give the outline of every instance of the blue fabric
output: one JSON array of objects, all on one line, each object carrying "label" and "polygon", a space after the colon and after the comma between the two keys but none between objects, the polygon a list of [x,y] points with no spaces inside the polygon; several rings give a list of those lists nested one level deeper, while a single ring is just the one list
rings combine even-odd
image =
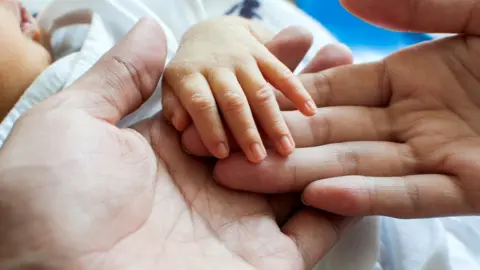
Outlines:
[{"label": "blue fabric", "polygon": [[394,32],[379,28],[369,24],[359,19],[351,14],[342,7],[338,0],[296,0],[297,4],[300,8],[320,22],[325,27],[341,42],[345,44],[351,48],[354,54],[358,51],[370,50],[376,54],[387,55],[392,52],[407,46],[415,44],[419,42],[430,40],[430,36],[423,34]]}]

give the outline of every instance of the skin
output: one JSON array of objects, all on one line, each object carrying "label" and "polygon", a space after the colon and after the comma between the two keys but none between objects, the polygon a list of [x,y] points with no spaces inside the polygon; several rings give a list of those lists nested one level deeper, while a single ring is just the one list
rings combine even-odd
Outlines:
[{"label": "skin", "polygon": [[[33,108],[18,121],[0,152],[0,269],[225,269],[225,264],[231,269],[309,269],[332,247],[348,224],[349,219],[327,214],[299,206],[297,196],[266,196],[229,190],[218,185],[213,179],[211,165],[184,153],[179,136],[160,115],[123,130],[113,125],[140,106],[154,91],[163,70],[166,52],[164,32],[154,20],[143,19],[130,33],[75,84]],[[297,35],[290,39],[308,49],[311,38]],[[267,46],[274,52],[282,52],[286,31],[278,43],[274,42]],[[293,65],[298,62],[289,55],[280,58]]]},{"label": "skin", "polygon": [[379,62],[334,68],[315,74],[303,75],[302,80],[320,108],[314,118],[306,119],[295,112],[285,112],[284,116],[299,149],[287,159],[272,155],[259,166],[247,164],[239,154],[218,163],[215,169],[216,179],[225,186],[242,190],[270,193],[303,192],[303,200],[307,205],[338,214],[351,216],[384,215],[402,218],[418,218],[457,215],[478,215],[480,211],[480,135],[480,91],[480,66],[478,59],[480,52],[480,1],[422,0],[403,1],[389,0],[342,0],[343,5],[354,14],[377,25],[397,30],[446,33],[450,32],[458,35],[417,45],[398,52]]},{"label": "skin", "polygon": [[13,107],[25,91],[42,71],[43,72],[51,63],[51,57],[49,52],[45,47],[40,44],[40,31],[33,18],[24,10],[22,10],[17,1],[9,0],[0,0],[0,33],[1,37],[0,48],[0,85],[0,122],[4,118]]},{"label": "skin", "polygon": [[202,141],[212,155],[221,159],[225,158],[230,154],[225,127],[230,131],[250,162],[259,163],[267,156],[259,130],[260,128],[274,143],[279,154],[287,156],[293,151],[295,145],[275,98],[276,89],[289,98],[304,115],[311,116],[315,114],[316,107],[312,99],[299,80],[290,69],[269,52],[261,41],[266,31],[258,25],[244,19],[233,16],[227,16],[205,21],[191,28],[184,36],[175,58],[170,62],[165,71],[163,85],[163,103],[165,115],[178,131],[183,131],[188,127],[191,119],[198,130]]}]

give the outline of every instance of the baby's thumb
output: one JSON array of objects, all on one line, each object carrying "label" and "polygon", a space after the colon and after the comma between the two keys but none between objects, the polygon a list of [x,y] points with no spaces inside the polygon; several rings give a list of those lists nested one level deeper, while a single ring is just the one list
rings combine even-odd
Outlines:
[{"label": "baby's thumb", "polygon": [[89,71],[70,87],[47,102],[46,106],[77,108],[83,110],[95,117],[115,124],[123,118],[140,107],[153,93],[164,69],[167,48],[164,33],[160,25],[151,19],[142,19],[119,43],[102,57]]}]

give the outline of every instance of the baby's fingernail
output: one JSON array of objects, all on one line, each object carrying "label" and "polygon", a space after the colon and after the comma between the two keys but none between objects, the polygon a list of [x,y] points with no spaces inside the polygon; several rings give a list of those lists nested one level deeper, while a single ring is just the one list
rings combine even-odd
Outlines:
[{"label": "baby's fingernail", "polygon": [[256,143],[255,143],[250,146],[250,148],[251,156],[257,161],[259,162],[265,159],[266,157],[266,151],[260,144]]},{"label": "baby's fingernail", "polygon": [[220,143],[217,145],[216,152],[216,157],[220,159],[224,159],[228,157],[229,153],[229,152],[228,148],[225,143]]},{"label": "baby's fingernail", "polygon": [[292,142],[288,136],[284,136],[278,141],[277,146],[280,150],[281,148],[282,154],[283,154],[287,155],[291,153],[294,147],[292,143]]},{"label": "baby's fingernail", "polygon": [[313,100],[310,99],[310,100],[306,102],[306,106],[310,111],[313,114],[315,114],[317,109],[317,107]]}]

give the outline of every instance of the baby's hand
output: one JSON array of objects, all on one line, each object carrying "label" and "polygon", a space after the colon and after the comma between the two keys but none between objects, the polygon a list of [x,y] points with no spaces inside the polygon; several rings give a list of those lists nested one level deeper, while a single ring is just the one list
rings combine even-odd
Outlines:
[{"label": "baby's hand", "polygon": [[163,85],[164,97],[163,102],[165,117],[180,131],[184,131],[192,118],[204,144],[211,154],[218,158],[226,158],[229,154],[229,147],[220,112],[235,139],[246,155],[249,161],[256,163],[261,162],[266,156],[266,151],[259,131],[256,125],[256,120],[261,129],[274,142],[278,152],[283,155],[289,155],[295,147],[291,134],[281,114],[274,92],[276,88],[293,102],[304,115],[311,116],[316,113],[316,105],[297,77],[283,64],[256,38],[249,22],[240,18],[230,17],[224,17],[203,22],[191,28],[185,35],[176,56],[165,70]]}]

